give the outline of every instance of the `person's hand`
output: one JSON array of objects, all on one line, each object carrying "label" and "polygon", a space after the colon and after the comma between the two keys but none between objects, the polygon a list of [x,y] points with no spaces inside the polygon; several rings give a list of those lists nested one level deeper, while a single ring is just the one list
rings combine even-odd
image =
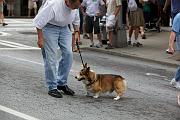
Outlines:
[{"label": "person's hand", "polygon": [[79,42],[80,40],[80,38],[79,31],[75,31],[74,35],[75,33],[75,41]]},{"label": "person's hand", "polygon": [[39,48],[43,48],[43,46],[44,40],[42,39],[38,39],[38,40],[37,44]]},{"label": "person's hand", "polygon": [[166,51],[168,54],[173,54],[174,52],[174,48],[170,46]]},{"label": "person's hand", "polygon": [[87,13],[85,12],[83,12],[83,16],[87,16]]}]

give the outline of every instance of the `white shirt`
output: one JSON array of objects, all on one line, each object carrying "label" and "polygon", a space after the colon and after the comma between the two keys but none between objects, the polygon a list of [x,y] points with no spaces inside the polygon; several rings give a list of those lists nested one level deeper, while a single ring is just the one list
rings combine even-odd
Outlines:
[{"label": "white shirt", "polygon": [[65,0],[47,0],[43,7],[42,8],[38,13],[34,19],[33,18],[33,23],[37,28],[41,29],[48,23],[59,26],[67,26],[68,24],[79,25],[80,23],[79,14],[77,14],[78,10],[79,9],[72,10],[66,6],[68,5],[65,4]]},{"label": "white shirt", "polygon": [[104,5],[105,3],[104,4],[103,0],[82,0],[84,1],[80,4],[85,7],[86,7],[86,12],[88,16],[94,16],[98,13],[100,13],[99,9],[100,7],[100,5]]}]

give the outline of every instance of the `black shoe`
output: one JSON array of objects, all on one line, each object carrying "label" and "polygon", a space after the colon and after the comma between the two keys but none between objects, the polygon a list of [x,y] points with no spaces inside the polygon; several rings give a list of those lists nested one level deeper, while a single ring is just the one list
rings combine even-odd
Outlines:
[{"label": "black shoe", "polygon": [[131,41],[128,41],[127,44],[130,45],[131,45]]},{"label": "black shoe", "polygon": [[109,43],[107,47],[104,48],[107,49],[113,49],[113,46],[110,44]]},{"label": "black shoe", "polygon": [[59,90],[55,89],[52,89],[54,90],[51,90],[47,93],[51,96],[57,98],[62,98],[63,97],[61,93],[57,91]]},{"label": "black shoe", "polygon": [[2,26],[4,26],[9,25],[7,23],[3,23]]},{"label": "black shoe", "polygon": [[133,47],[136,47],[134,46],[139,47],[143,46],[141,43],[137,42],[138,43],[133,43]]},{"label": "black shoe", "polygon": [[84,34],[83,37],[83,39],[89,39],[89,36],[86,34]]},{"label": "black shoe", "polygon": [[136,44],[137,48],[138,47],[142,46],[142,44],[138,42]]},{"label": "black shoe", "polygon": [[137,46],[137,43],[133,43],[133,45],[132,43],[133,47]]},{"label": "black shoe", "polygon": [[146,35],[144,33],[142,36],[142,39],[146,39]]},{"label": "black shoe", "polygon": [[72,96],[76,93],[74,91],[70,89],[67,85],[63,86],[57,86],[58,91],[59,90],[61,90],[67,95],[72,95]]}]

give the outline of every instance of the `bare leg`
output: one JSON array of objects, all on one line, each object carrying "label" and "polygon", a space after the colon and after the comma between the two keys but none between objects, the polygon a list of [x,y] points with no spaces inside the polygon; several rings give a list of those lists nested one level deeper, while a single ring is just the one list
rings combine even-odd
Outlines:
[{"label": "bare leg", "polygon": [[177,95],[178,100],[178,104],[180,107],[180,94]]},{"label": "bare leg", "polygon": [[31,11],[31,9],[28,9],[28,17],[30,17]]},{"label": "bare leg", "polygon": [[138,38],[139,32],[139,27],[135,27],[135,34],[134,32],[135,36],[135,41],[136,43]]},{"label": "bare leg", "polygon": [[113,31],[109,31],[109,43],[112,47],[112,41],[113,35]]},{"label": "bare leg", "polygon": [[102,45],[101,34],[97,34],[97,38],[98,38],[100,44]]},{"label": "bare leg", "polygon": [[89,33],[89,37],[91,41],[91,43],[90,47],[94,47],[93,34],[94,33]]}]

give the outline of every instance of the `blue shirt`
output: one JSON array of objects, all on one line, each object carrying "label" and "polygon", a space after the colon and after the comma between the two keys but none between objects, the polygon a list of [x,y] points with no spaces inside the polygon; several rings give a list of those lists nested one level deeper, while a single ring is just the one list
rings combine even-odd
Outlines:
[{"label": "blue shirt", "polygon": [[178,13],[175,17],[173,21],[173,23],[172,30],[178,35],[180,35],[180,13]]}]

